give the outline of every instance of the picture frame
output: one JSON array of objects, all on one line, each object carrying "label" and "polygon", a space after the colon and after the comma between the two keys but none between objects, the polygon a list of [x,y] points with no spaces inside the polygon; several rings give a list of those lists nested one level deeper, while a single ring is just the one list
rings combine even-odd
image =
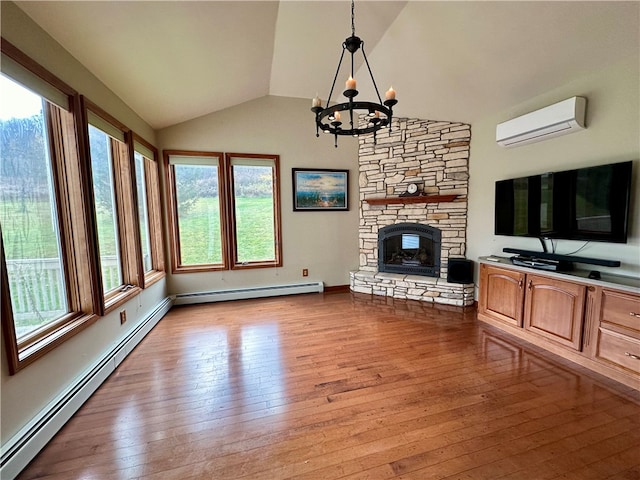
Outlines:
[{"label": "picture frame", "polygon": [[293,211],[349,211],[349,197],[348,193],[349,177],[349,170],[300,168],[292,168]]}]

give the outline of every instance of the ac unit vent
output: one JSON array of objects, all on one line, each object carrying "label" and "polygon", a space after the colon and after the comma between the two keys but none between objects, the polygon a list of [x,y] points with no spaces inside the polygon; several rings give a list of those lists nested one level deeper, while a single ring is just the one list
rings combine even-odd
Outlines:
[{"label": "ac unit vent", "polygon": [[586,99],[582,97],[573,97],[558,103],[499,124],[496,128],[496,140],[499,145],[506,147],[518,146],[541,141],[546,139],[579,131],[585,128]]}]

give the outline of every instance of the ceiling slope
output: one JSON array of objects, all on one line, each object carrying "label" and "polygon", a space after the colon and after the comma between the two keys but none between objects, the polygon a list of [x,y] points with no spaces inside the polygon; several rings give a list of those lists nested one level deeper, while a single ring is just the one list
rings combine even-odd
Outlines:
[{"label": "ceiling slope", "polygon": [[[282,1],[136,1],[130,2],[24,1],[15,3],[156,130],[267,95],[312,98],[317,93],[326,100],[339,59],[342,43],[351,33],[349,1]],[[399,103],[394,112],[400,116],[471,122],[524,101],[631,56],[640,57],[640,2],[550,2],[356,1],[355,16],[356,34],[364,40],[366,52],[381,94],[392,84],[398,93]],[[368,100],[373,94],[366,68],[356,63],[359,97]],[[339,100],[347,73],[340,72],[332,100]]]}]

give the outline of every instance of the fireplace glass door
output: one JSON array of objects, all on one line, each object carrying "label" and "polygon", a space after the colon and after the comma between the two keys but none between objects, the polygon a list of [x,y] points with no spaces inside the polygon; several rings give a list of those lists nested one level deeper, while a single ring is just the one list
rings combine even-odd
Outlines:
[{"label": "fireplace glass door", "polygon": [[440,230],[427,225],[417,224],[399,224],[382,228],[379,233],[379,253],[378,270],[384,272],[403,273],[430,276],[439,276],[440,266],[440,249],[441,235]]}]

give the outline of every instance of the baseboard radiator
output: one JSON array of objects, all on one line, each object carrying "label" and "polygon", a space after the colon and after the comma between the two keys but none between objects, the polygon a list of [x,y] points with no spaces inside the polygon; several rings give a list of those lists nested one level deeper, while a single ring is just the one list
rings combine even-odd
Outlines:
[{"label": "baseboard radiator", "polygon": [[306,283],[282,285],[244,288],[204,292],[181,294],[174,295],[174,305],[181,305],[247,299],[287,295],[310,293],[320,293],[324,291],[324,286],[322,282],[315,282],[311,283]]},{"label": "baseboard radiator", "polygon": [[0,479],[14,479],[64,425],[83,404],[109,376],[136,346],[151,330],[172,307],[172,298],[165,298],[133,329],[81,375],[75,382],[50,403],[30,422],[24,427],[2,447],[2,453],[0,459]]}]

